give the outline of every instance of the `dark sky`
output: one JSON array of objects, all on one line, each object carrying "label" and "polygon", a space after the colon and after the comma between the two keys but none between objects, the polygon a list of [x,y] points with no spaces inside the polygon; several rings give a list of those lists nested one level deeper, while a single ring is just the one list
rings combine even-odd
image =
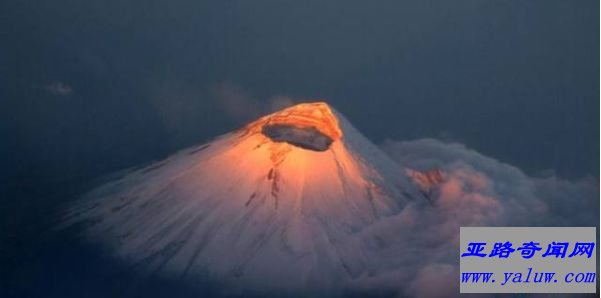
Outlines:
[{"label": "dark sky", "polygon": [[[87,249],[78,249],[79,241],[68,241],[47,231],[56,210],[71,199],[99,184],[99,177],[123,168],[144,164],[237,128],[276,104],[317,98],[326,99],[376,144],[388,139],[407,140],[430,137],[462,143],[486,155],[516,166],[531,175],[555,173],[563,178],[599,177],[599,26],[599,0],[413,1],[223,1],[111,1],[56,0],[52,1],[0,1],[0,296],[39,297],[113,297],[122,290],[120,268],[102,259],[92,266]],[[163,286],[148,287],[149,294]]]},{"label": "dark sky", "polygon": [[432,137],[461,142],[487,155],[519,167],[531,174],[553,171],[563,177],[599,176],[599,113],[599,4],[598,0],[566,1],[315,1],[3,1],[0,5],[0,93],[1,173],[10,186],[39,183],[58,185],[76,177],[86,179],[168,155],[174,151],[236,128],[243,122],[224,105],[223,93],[232,95],[247,106],[264,105],[278,95],[298,101],[323,97],[346,115],[361,131],[375,142]]}]

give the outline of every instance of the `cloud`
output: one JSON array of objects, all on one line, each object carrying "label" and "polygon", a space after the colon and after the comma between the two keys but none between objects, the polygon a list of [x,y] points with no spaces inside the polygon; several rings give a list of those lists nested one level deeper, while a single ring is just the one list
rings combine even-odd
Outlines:
[{"label": "cloud", "polygon": [[197,86],[174,80],[166,79],[148,81],[148,91],[145,97],[161,124],[161,129],[166,133],[164,138],[169,144],[178,147],[198,141],[199,136],[220,134],[234,127],[244,125],[258,118],[274,111],[294,104],[294,100],[287,96],[276,95],[260,99],[252,95],[242,87],[228,82],[207,86]]},{"label": "cloud", "polygon": [[58,81],[54,81],[42,86],[42,89],[46,91],[51,94],[61,96],[66,96],[72,93],[73,92],[73,88],[69,85],[63,82]]},{"label": "cloud", "polygon": [[444,298],[449,297],[449,293],[457,293],[459,289],[457,279],[459,272],[457,266],[446,264],[435,264],[431,265],[427,265],[419,269],[413,281],[410,285],[408,291],[411,296],[418,297],[429,297],[434,298],[439,297]]},{"label": "cloud", "polygon": [[249,95],[240,87],[230,83],[223,83],[213,88],[212,93],[218,105],[226,115],[233,119],[242,123],[245,123],[261,115],[261,103]]},{"label": "cloud", "polygon": [[[445,176],[433,192],[431,205],[416,203],[407,207],[399,214],[383,220],[363,231],[361,236],[365,243],[373,243],[370,255],[387,269],[364,280],[356,287],[395,287],[401,296],[434,297],[449,297],[450,293],[458,293],[458,277],[459,267],[457,253],[459,246],[459,226],[596,226],[599,221],[599,180],[589,177],[572,181],[553,176],[545,178],[530,177],[518,168],[485,156],[461,144],[444,142],[430,138],[405,142],[387,141],[380,147],[402,165],[412,171],[427,171],[438,168]],[[395,257],[387,259],[381,257],[387,255]]]},{"label": "cloud", "polygon": [[281,95],[277,95],[269,98],[267,100],[268,108],[267,106],[268,112],[274,112],[291,106],[295,104],[296,104],[295,100],[290,97]]},{"label": "cloud", "polygon": [[224,113],[233,120],[241,124],[247,123],[267,114],[295,104],[294,100],[287,96],[277,95],[261,100],[252,96],[241,87],[231,83],[226,82],[213,87],[211,92],[217,104]]},{"label": "cloud", "polygon": [[206,103],[206,92],[200,88],[196,88],[170,80],[154,81],[150,84],[149,93],[146,95],[149,102],[161,122],[163,130],[167,132],[166,136],[170,142],[178,144],[187,140],[195,139],[206,125],[206,121],[210,112]]}]

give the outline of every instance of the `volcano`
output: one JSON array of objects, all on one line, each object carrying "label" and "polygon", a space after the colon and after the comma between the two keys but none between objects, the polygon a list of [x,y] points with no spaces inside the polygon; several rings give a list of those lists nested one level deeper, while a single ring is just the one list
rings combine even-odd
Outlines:
[{"label": "volcano", "polygon": [[183,150],[159,162],[130,171],[118,179],[94,189],[67,211],[66,221],[69,225],[80,223],[87,238],[110,247],[117,257],[144,271],[174,276],[186,280],[209,278],[236,287],[272,291],[294,291],[304,289],[337,289],[383,270],[384,265],[376,260],[371,244],[361,237],[361,232],[380,220],[401,212],[409,202],[428,201],[402,166],[392,160],[360,133],[338,112],[323,102],[299,104],[260,118],[236,131],[220,136],[210,143]]}]

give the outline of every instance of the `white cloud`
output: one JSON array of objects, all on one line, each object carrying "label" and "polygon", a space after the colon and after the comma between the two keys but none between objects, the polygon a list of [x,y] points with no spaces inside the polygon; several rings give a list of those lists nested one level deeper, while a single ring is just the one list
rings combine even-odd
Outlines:
[{"label": "white cloud", "polygon": [[599,221],[599,179],[587,178],[571,181],[556,177],[540,178],[529,177],[518,168],[485,156],[460,144],[443,142],[431,139],[402,142],[387,141],[380,147],[405,167],[421,171],[437,168],[445,172],[445,178],[434,192],[432,206],[425,204],[414,204],[399,214],[377,223],[361,234],[366,243],[375,243],[372,252],[374,257],[389,255],[395,258],[379,260],[389,269],[364,281],[364,287],[385,287],[396,286],[401,296],[448,297],[458,295],[458,259],[459,227],[464,226],[596,226]]},{"label": "white cloud", "polygon": [[68,84],[60,81],[53,81],[43,86],[42,89],[52,94],[61,96],[65,96],[70,94],[73,92],[73,88]]},{"label": "white cloud", "polygon": [[246,123],[262,116],[282,109],[294,105],[295,101],[291,97],[278,95],[272,96],[264,100],[259,100],[251,95],[239,86],[229,83],[223,83],[216,86],[212,89],[212,94],[217,104],[225,113],[230,118],[240,123]]}]

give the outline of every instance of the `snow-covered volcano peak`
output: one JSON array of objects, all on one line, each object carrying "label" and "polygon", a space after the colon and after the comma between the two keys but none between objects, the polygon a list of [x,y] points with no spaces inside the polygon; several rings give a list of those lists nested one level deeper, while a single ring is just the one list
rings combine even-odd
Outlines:
[{"label": "snow-covered volcano peak", "polygon": [[69,211],[68,223],[87,221],[86,231],[90,238],[110,245],[119,256],[147,270],[179,275],[192,280],[208,275],[222,282],[263,290],[321,288],[338,288],[365,274],[375,266],[358,234],[378,220],[400,212],[409,200],[423,200],[422,196],[400,167],[363,136],[340,114],[323,102],[296,105],[263,117],[210,143],[184,150],[164,160],[131,172],[120,179],[95,189]]},{"label": "snow-covered volcano peak", "polygon": [[261,132],[275,142],[285,142],[305,149],[319,151],[324,151],[328,149],[332,142],[340,140],[344,134],[339,126],[338,120],[333,111],[325,102],[315,102],[313,103],[304,103],[293,106],[263,117],[247,125],[244,129],[247,133],[252,133]]},{"label": "snow-covered volcano peak", "polygon": [[314,102],[312,103],[303,103],[292,106],[263,117],[253,122],[247,126],[247,129],[254,130],[259,127],[263,127],[271,125],[289,125],[300,128],[307,128],[312,127],[333,140],[338,140],[344,135],[339,126],[338,120],[330,106],[324,102]]}]

